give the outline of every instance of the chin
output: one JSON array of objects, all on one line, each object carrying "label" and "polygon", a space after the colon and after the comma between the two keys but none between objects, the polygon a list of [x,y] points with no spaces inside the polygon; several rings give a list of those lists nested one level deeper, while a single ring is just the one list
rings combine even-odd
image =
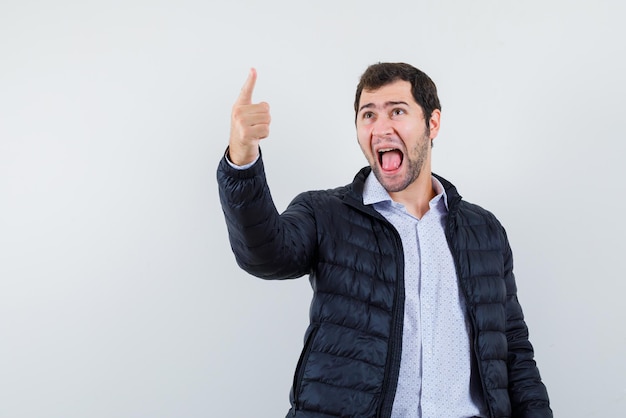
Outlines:
[{"label": "chin", "polygon": [[400,192],[406,189],[410,184],[402,183],[387,184],[381,183],[385,189],[388,193],[395,193]]},{"label": "chin", "polygon": [[372,168],[377,179],[386,190],[391,193],[400,192],[404,190],[417,180],[422,171],[422,167],[414,166],[412,170],[410,166],[403,166],[394,174],[390,175],[385,174],[379,166],[376,166]]},{"label": "chin", "polygon": [[411,181],[406,175],[400,172],[394,175],[390,175],[384,174],[380,168],[376,166],[373,170],[376,177],[380,184],[389,192],[398,192],[403,190],[410,185]]}]

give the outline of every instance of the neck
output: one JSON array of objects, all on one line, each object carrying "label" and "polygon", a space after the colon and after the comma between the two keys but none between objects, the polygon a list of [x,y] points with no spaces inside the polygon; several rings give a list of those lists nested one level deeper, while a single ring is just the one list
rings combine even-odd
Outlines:
[{"label": "neck", "polygon": [[429,203],[436,194],[432,184],[431,172],[428,170],[424,170],[415,181],[402,191],[389,193],[392,200],[405,206],[406,210],[412,215],[419,219],[420,219],[427,213],[430,208]]}]

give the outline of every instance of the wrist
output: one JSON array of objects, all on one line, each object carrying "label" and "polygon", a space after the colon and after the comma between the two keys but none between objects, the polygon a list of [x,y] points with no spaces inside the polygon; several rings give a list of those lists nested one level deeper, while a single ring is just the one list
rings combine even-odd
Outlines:
[{"label": "wrist", "polygon": [[235,165],[240,166],[244,166],[254,162],[258,159],[259,155],[259,145],[255,144],[252,146],[247,146],[243,147],[232,144],[230,144],[227,150],[226,155],[228,160]]}]

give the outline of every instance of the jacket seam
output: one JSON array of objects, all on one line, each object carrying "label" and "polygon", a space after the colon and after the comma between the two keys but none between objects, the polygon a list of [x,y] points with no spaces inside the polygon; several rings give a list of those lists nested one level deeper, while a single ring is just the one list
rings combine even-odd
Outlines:
[{"label": "jacket seam", "polygon": [[379,338],[384,341],[389,341],[389,336],[387,336],[377,333],[373,332],[365,331],[362,329],[332,321],[328,320],[322,320],[318,321],[315,321],[321,325],[322,324],[331,324],[340,327],[342,327],[361,332],[366,333],[372,336]]},{"label": "jacket seam", "polygon": [[353,388],[353,387],[337,385],[323,381],[325,380],[308,378],[303,378],[302,381],[318,383],[335,388],[342,389],[354,392],[364,393],[370,395],[376,395],[380,392],[377,390],[373,391],[369,391],[357,389]]},{"label": "jacket seam", "polygon": [[348,359],[353,361],[357,361],[377,368],[384,367],[384,364],[378,364],[354,357],[347,356],[330,352],[318,350],[313,350],[313,349],[309,352],[313,353],[317,353],[334,357]]},{"label": "jacket seam", "polygon": [[[372,303],[371,302],[360,299],[353,296],[347,295],[340,293],[336,293],[318,290],[317,293],[332,296],[334,296],[351,300],[361,303],[384,312],[384,313],[389,314],[392,312],[384,308]],[[362,331],[366,332],[366,330]]]}]

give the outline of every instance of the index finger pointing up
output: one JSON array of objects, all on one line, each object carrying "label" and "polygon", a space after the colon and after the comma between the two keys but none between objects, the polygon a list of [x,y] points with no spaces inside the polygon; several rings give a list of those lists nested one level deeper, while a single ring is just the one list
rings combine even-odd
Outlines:
[{"label": "index finger pointing up", "polygon": [[243,105],[252,103],[252,96],[256,81],[257,77],[257,73],[255,68],[251,68],[247,79],[241,90],[241,91],[237,100],[237,104],[241,104]]}]

